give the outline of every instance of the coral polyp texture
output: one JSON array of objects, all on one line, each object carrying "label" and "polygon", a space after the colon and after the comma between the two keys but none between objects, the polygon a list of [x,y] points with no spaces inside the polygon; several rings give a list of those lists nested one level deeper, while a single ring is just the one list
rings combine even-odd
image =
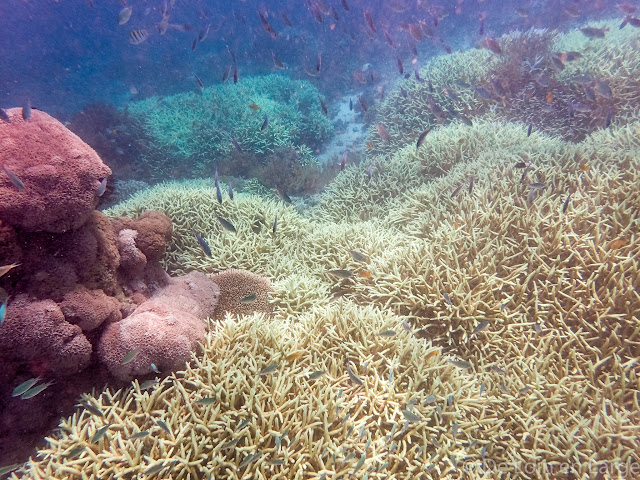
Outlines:
[{"label": "coral polyp texture", "polygon": [[[315,146],[329,134],[333,126],[321,110],[319,100],[321,96],[317,89],[307,81],[292,80],[283,75],[268,75],[243,78],[237,85],[223,84],[204,88],[196,93],[182,93],[163,98],[154,97],[129,104],[129,113],[143,125],[151,143],[145,162],[151,165],[152,177],[167,178],[175,168],[181,169],[181,173],[196,175],[210,174],[212,169],[219,165],[222,157],[228,157],[233,154],[244,158],[248,155],[264,155],[275,152],[278,148],[289,147]],[[269,128],[261,129],[266,114],[269,118]],[[234,151],[234,140],[242,147],[242,153]]]},{"label": "coral polyp texture", "polygon": [[[433,130],[420,148],[405,146],[387,159],[380,154],[370,179],[365,166],[347,166],[314,207],[301,214],[289,205],[249,195],[217,201],[214,189],[205,182],[169,183],[155,187],[108,211],[108,215],[137,215],[146,209],[157,209],[173,219],[174,233],[164,260],[171,271],[199,270],[210,274],[237,267],[271,279],[271,313],[211,322],[202,352],[185,369],[143,392],[138,384],[118,392],[108,391],[84,399],[104,411],[105,419],[83,411],[63,421],[59,430],[15,478],[45,478],[58,468],[71,478],[155,472],[166,478],[317,478],[405,479],[410,478],[595,478],[597,468],[629,468],[640,463],[640,367],[638,349],[640,326],[640,194],[640,123],[632,121],[611,131],[599,130],[577,144],[537,131],[527,136],[527,124],[480,120],[470,126],[457,122]],[[209,241],[213,258],[204,255],[192,231]],[[236,225],[236,234],[223,229],[217,215]],[[91,436],[109,423],[105,436],[91,443]],[[271,229],[276,214],[279,228]],[[149,430],[144,438],[130,438]]]},{"label": "coral polyp texture", "polygon": [[[605,38],[588,38],[577,28],[565,33],[536,29],[508,34],[496,39],[503,53],[495,54],[486,49],[462,51],[430,60],[420,71],[422,82],[411,79],[401,81],[377,108],[376,122],[369,129],[373,156],[383,153],[388,156],[407,143],[415,144],[420,132],[451,123],[472,123],[481,118],[505,120],[531,125],[533,129],[579,142],[590,133],[604,127],[608,117],[620,126],[631,120],[640,105],[638,78],[640,71],[640,62],[635,54],[640,38],[639,30],[628,28],[620,30],[614,22],[598,22],[592,26],[609,28]],[[379,125],[385,127],[381,135]]]}]

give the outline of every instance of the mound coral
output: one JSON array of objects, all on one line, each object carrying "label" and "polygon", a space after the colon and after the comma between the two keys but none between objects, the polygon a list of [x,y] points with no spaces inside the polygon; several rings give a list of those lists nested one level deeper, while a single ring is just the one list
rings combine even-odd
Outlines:
[{"label": "mound coral", "polygon": [[[220,163],[220,159],[234,152],[233,140],[237,140],[244,152],[232,154],[245,158],[249,155],[265,155],[283,147],[314,146],[331,131],[331,124],[320,108],[320,94],[309,82],[293,80],[281,75],[268,75],[260,77],[246,77],[237,85],[225,84],[206,88],[198,93],[184,93],[164,98],[154,97],[130,104],[129,111],[132,116],[143,124],[152,141],[145,159],[157,178],[167,178],[177,166],[182,170],[181,175],[207,175]],[[269,118],[269,128],[260,129],[266,114]],[[259,110],[252,109],[248,105],[257,105]],[[260,162],[250,160],[255,166]]]},{"label": "mound coral", "polygon": [[[175,370],[183,366],[204,336],[206,327],[203,319],[213,314],[219,295],[219,289],[216,284],[202,274],[194,272],[182,277],[170,279],[165,287],[161,289],[148,300],[139,305],[134,312],[122,320],[108,325],[101,336],[98,348],[98,353],[101,360],[115,377],[122,380],[127,380],[153,372],[152,363],[159,369],[169,371]],[[134,357],[128,361],[122,360],[132,352],[136,352]]]},{"label": "mound coral", "polygon": [[231,269],[209,276],[220,289],[220,299],[216,312],[216,318],[224,319],[226,314],[242,315],[255,312],[266,313],[271,313],[271,308],[269,302],[269,296],[271,292],[271,283],[268,278],[262,277],[247,271]]},{"label": "mound coral", "polygon": [[[88,218],[98,203],[98,190],[101,180],[110,175],[111,171],[91,148],[52,117],[41,111],[33,111],[31,119],[26,123],[22,118],[21,108],[7,110],[11,122],[3,122],[0,126],[0,166],[5,170],[0,177],[0,219],[4,223],[30,231],[63,232],[80,227]],[[18,177],[24,187],[15,186],[6,170]]]}]

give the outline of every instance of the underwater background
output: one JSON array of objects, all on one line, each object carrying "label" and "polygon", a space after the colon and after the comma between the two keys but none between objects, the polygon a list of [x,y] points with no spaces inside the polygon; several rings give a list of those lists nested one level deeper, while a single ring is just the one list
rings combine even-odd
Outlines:
[{"label": "underwater background", "polygon": [[640,478],[640,120],[640,4],[632,1],[364,0],[247,1],[168,0],[4,0],[0,6],[0,407],[0,478],[346,479],[475,478]]}]

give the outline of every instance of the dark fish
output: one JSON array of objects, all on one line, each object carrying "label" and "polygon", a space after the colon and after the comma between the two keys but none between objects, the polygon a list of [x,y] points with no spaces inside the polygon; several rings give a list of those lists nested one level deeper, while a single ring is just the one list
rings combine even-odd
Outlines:
[{"label": "dark fish", "polygon": [[316,70],[318,73],[321,71],[322,63],[322,57],[320,53],[319,53],[317,57],[317,61]]},{"label": "dark fish", "polygon": [[568,208],[572,194],[570,193],[569,193],[563,205],[562,209],[562,213],[565,214]]},{"label": "dark fish", "polygon": [[363,380],[359,378],[351,368],[349,364],[347,362],[346,367],[348,375],[352,381],[358,385],[362,385],[364,384]]},{"label": "dark fish", "polygon": [[[611,125],[613,114],[610,110],[606,115],[604,127],[605,129],[610,127]],[[13,184],[13,181],[12,182]]]},{"label": "dark fish", "polygon": [[198,85],[201,89],[204,88],[203,82],[201,80],[198,76],[199,75],[194,75],[195,77],[195,79]]},{"label": "dark fish", "polygon": [[21,191],[24,191],[26,187],[20,178],[10,170],[5,167],[3,167],[3,169],[9,178],[10,181],[14,187]]},{"label": "dark fish", "polygon": [[353,109],[353,103],[351,98],[349,101],[349,108],[351,112]]},{"label": "dark fish", "polygon": [[212,253],[209,245],[199,234],[194,232],[194,234],[197,240],[205,254],[209,257],[212,257]]},{"label": "dark fish", "polygon": [[527,132],[527,137],[529,137],[531,135],[532,131],[532,126],[534,125],[530,124],[529,124]]},{"label": "dark fish", "polygon": [[237,141],[233,138],[232,137],[232,142],[234,146],[238,152],[243,153],[243,149],[242,148]]},{"label": "dark fish", "polygon": [[340,164],[340,172],[344,171],[346,165],[347,157],[347,152],[346,149],[343,153],[342,158]]},{"label": "dark fish", "polygon": [[499,367],[495,365],[492,365],[489,369],[497,373],[502,375],[506,374],[506,371]]},{"label": "dark fish", "polygon": [[408,30],[411,36],[418,42],[419,42],[423,39],[423,35],[421,30],[418,25],[413,24],[409,24],[408,26]]},{"label": "dark fish", "polygon": [[27,98],[24,105],[22,109],[22,116],[24,120],[24,121],[28,121],[31,117],[32,108],[30,98]]},{"label": "dark fish", "polygon": [[370,163],[370,164],[367,171],[368,177],[370,179],[371,179],[373,170],[373,163]]},{"label": "dark fish", "polygon": [[276,38],[277,37],[277,33],[269,23],[266,18],[262,12],[258,11],[258,13],[262,22],[264,29],[270,34],[272,38]]},{"label": "dark fish", "polygon": [[268,121],[268,116],[269,115],[265,114],[264,121],[260,129],[262,131],[263,131],[267,128],[269,120]]},{"label": "dark fish", "polygon": [[590,38],[604,38],[605,34],[608,29],[607,27],[598,28],[592,27],[584,27],[579,30],[586,36]]},{"label": "dark fish", "polygon": [[289,204],[293,204],[292,200],[291,199],[283,188],[277,187],[276,188],[276,193],[280,198],[282,200],[286,203]]},{"label": "dark fish", "polygon": [[223,202],[223,200],[221,190],[218,182],[216,179],[215,183],[216,189],[216,196],[219,203],[222,204]]},{"label": "dark fish", "polygon": [[358,262],[368,263],[370,258],[366,255],[355,250],[349,250],[349,252],[353,259]]},{"label": "dark fish", "polygon": [[315,18],[318,23],[323,23],[322,14],[318,7],[314,3],[310,3],[309,6]]},{"label": "dark fish", "polygon": [[205,40],[208,36],[210,30],[211,24],[208,24],[205,28],[200,30],[198,37],[198,41],[201,42]]},{"label": "dark fish", "polygon": [[394,47],[394,43],[393,40],[387,30],[384,30],[383,33],[386,40],[388,44],[392,47]]},{"label": "dark fish", "polygon": [[528,166],[526,166],[523,171],[520,181],[521,183],[524,182],[525,179],[527,174],[530,167]]},{"label": "dark fish", "polygon": [[519,162],[514,166],[516,169],[520,169],[529,167],[530,164],[526,162]]},{"label": "dark fish", "polygon": [[469,194],[471,194],[474,186],[474,177],[472,176],[470,177],[469,190]]},{"label": "dark fish", "polygon": [[366,22],[368,26],[373,33],[376,33],[376,29],[373,23],[373,21],[371,15],[369,11],[365,9],[364,14]]},{"label": "dark fish", "polygon": [[194,39],[192,43],[192,48],[191,46],[192,51],[194,51],[196,47],[198,42],[198,38],[197,37],[195,38]]},{"label": "dark fish", "polygon": [[484,21],[483,19],[480,23],[478,33],[481,37],[484,33]]},{"label": "dark fish", "polygon": [[498,54],[502,54],[502,50],[498,42],[494,39],[490,37],[485,37],[485,43],[486,47],[494,53]]},{"label": "dark fish", "polygon": [[485,321],[487,320],[480,322],[474,329],[472,333],[472,334],[476,334],[483,331],[490,325],[489,321]]},{"label": "dark fish", "polygon": [[589,101],[595,101],[596,99],[595,91],[594,91],[592,87],[588,86],[585,86],[584,89],[585,95]]},{"label": "dark fish", "polygon": [[458,187],[457,186],[451,194],[451,198],[453,198],[458,195],[458,194],[461,190],[464,185],[464,183],[461,183]]},{"label": "dark fish", "polygon": [[546,187],[546,184],[542,182],[535,182],[529,184],[529,187],[533,189],[542,189]]},{"label": "dark fish", "polygon": [[143,438],[149,435],[150,432],[148,431],[140,431],[142,432],[138,432],[133,435],[128,438],[132,440]]},{"label": "dark fish", "polygon": [[321,108],[322,112],[326,115],[328,115],[328,110],[326,105],[322,99],[320,99]]},{"label": "dark fish", "polygon": [[230,200],[233,200],[234,196],[231,183],[229,183],[228,186],[228,193]]},{"label": "dark fish", "polygon": [[364,113],[365,112],[366,114],[367,110],[367,107],[364,101],[363,101],[361,96],[359,96],[358,99],[360,105]]},{"label": "dark fish", "polygon": [[400,58],[397,58],[397,62],[398,70],[401,76],[404,72],[403,68],[403,64]]},{"label": "dark fish", "polygon": [[148,31],[149,30],[143,29],[139,30],[134,30],[130,32],[129,38],[129,42],[133,45],[138,45],[142,43],[148,39],[150,35]]},{"label": "dark fish", "polygon": [[350,9],[346,1],[347,0],[341,0],[341,3],[343,7],[346,11],[349,11]]},{"label": "dark fish", "polygon": [[349,270],[341,269],[335,269],[333,270],[328,270],[327,273],[331,275],[335,276],[339,278],[344,279],[352,277],[353,273]]},{"label": "dark fish", "polygon": [[236,64],[236,57],[234,52],[230,49],[229,45],[226,45],[226,48],[232,59],[233,64]]},{"label": "dark fish", "polygon": [[416,80],[420,83],[424,83],[424,79],[421,78],[419,74],[418,68],[416,68],[414,69],[414,73]]},{"label": "dark fish", "polygon": [[289,19],[285,13],[282,13],[282,17],[284,22],[286,26],[291,27],[292,27],[292,25]]},{"label": "dark fish", "polygon": [[274,64],[278,69],[284,69],[284,66],[280,59],[279,59],[275,53],[276,52],[272,52],[272,56]]},{"label": "dark fish", "polygon": [[604,98],[609,99],[613,97],[612,91],[607,81],[599,80],[595,82],[595,92],[602,96]]},{"label": "dark fish", "polygon": [[231,65],[230,65],[224,70],[222,78],[222,82],[225,82],[229,76],[231,69]]},{"label": "dark fish", "polygon": [[220,216],[217,216],[218,221],[219,221],[223,228],[233,233],[237,233],[237,231],[233,224],[227,220]]},{"label": "dark fish", "polygon": [[6,122],[10,123],[11,121],[9,116],[4,109],[0,108],[0,119],[1,119]]},{"label": "dark fish", "polygon": [[236,66],[234,69],[233,76],[233,80],[234,84],[237,84],[238,80],[238,70]]},{"label": "dark fish", "polygon": [[308,380],[316,380],[323,376],[326,372],[327,371],[321,370],[311,373],[308,377],[307,376]]},{"label": "dark fish", "polygon": [[274,221],[272,229],[272,231],[275,235],[277,228],[277,216],[276,214]]},{"label": "dark fish", "polygon": [[431,128],[430,128],[422,132],[418,138],[416,145],[416,152],[423,143],[427,135],[431,130]]},{"label": "dark fish", "polygon": [[432,94],[434,92],[434,88],[433,84],[431,80],[428,81],[429,90]]},{"label": "dark fish", "polygon": [[240,303],[252,303],[256,301],[257,297],[258,296],[254,293],[245,297],[240,300]]},{"label": "dark fish", "polygon": [[100,197],[105,193],[107,185],[107,177],[106,177],[104,178],[103,178],[99,185],[97,192],[98,197]]}]

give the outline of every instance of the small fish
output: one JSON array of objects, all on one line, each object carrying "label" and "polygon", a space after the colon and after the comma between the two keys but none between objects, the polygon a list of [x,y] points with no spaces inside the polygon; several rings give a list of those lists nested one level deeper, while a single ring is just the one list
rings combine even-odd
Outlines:
[{"label": "small fish", "polygon": [[351,112],[353,109],[353,103],[351,98],[349,101],[349,108]]},{"label": "small fish", "polygon": [[124,365],[134,360],[140,352],[140,348],[135,348],[130,351],[121,359],[120,364],[120,365]]},{"label": "small fish", "polygon": [[408,98],[408,94],[406,90],[402,87],[400,87],[400,91],[402,96],[404,96],[402,97],[406,99]]},{"label": "small fish", "polygon": [[90,443],[95,443],[99,441],[106,433],[109,428],[110,428],[110,424],[108,424],[98,429],[91,439]]},{"label": "small fish", "polygon": [[38,385],[31,388],[23,393],[20,398],[24,400],[25,399],[29,399],[34,397],[43,391],[50,386],[53,382],[54,381],[50,381],[43,384]]},{"label": "small fish", "polygon": [[612,241],[611,241],[608,246],[609,251],[610,250],[616,250],[623,247],[627,245],[629,243],[624,239],[617,239]]},{"label": "small fish", "polygon": [[285,68],[283,63],[282,62],[275,53],[275,52],[272,51],[272,56],[273,62],[275,67],[282,70],[283,69]]},{"label": "small fish", "polygon": [[520,396],[525,394],[531,390],[531,388],[530,386],[526,386],[519,390],[517,396]]},{"label": "small fish", "polygon": [[514,168],[519,169],[526,168],[530,166],[530,164],[526,162],[518,162],[514,167]]},{"label": "small fish", "polygon": [[150,476],[155,474],[159,472],[165,468],[165,466],[162,461],[157,463],[147,468],[144,472],[145,476]]},{"label": "small fish", "polygon": [[0,119],[8,123],[11,123],[10,117],[9,116],[4,109],[0,108]]},{"label": "small fish", "polygon": [[529,187],[533,189],[544,189],[546,186],[546,184],[542,182],[535,182],[529,184]]},{"label": "small fish", "polygon": [[128,438],[131,440],[133,440],[143,438],[149,435],[150,432],[148,431],[140,431],[142,432],[138,432]]},{"label": "small fish", "polygon": [[370,164],[367,171],[368,178],[371,179],[373,171],[373,163],[370,163]]},{"label": "small fish", "polygon": [[432,404],[436,402],[436,398],[435,395],[431,394],[430,394],[426,397],[425,402],[425,404]]},{"label": "small fish", "polygon": [[194,232],[194,234],[197,240],[205,254],[209,257],[212,257],[212,253],[209,245],[199,234]]},{"label": "small fish", "polygon": [[401,76],[402,75],[404,74],[403,64],[401,59],[399,58],[397,58],[397,64],[398,70]]},{"label": "small fish", "polygon": [[389,143],[391,139],[390,135],[387,129],[383,124],[379,123],[378,123],[376,128],[379,136],[385,143]]},{"label": "small fish", "polygon": [[195,79],[198,86],[202,89],[204,88],[204,85],[200,78],[199,79],[198,75],[194,74]]},{"label": "small fish", "polygon": [[211,26],[211,24],[207,24],[207,25],[205,28],[201,29],[198,36],[198,40],[199,42],[203,42],[208,36]]},{"label": "small fish", "polygon": [[410,332],[412,328],[411,325],[405,320],[402,321],[402,326],[405,331]]},{"label": "small fish", "polygon": [[316,380],[322,377],[326,372],[326,370],[319,370],[314,372],[313,372],[307,377],[309,381],[310,380]]},{"label": "small fish", "polygon": [[233,73],[233,83],[236,84],[237,84],[238,80],[238,71],[237,67],[235,67]]},{"label": "small fish", "polygon": [[285,361],[290,362],[291,362],[296,359],[300,358],[303,354],[303,352],[295,352],[291,354],[290,354],[285,357]]},{"label": "small fish", "polygon": [[387,30],[383,30],[383,32],[385,39],[389,45],[390,46],[393,48],[394,48],[394,43],[392,38]]},{"label": "small fish", "polygon": [[284,459],[273,459],[268,462],[269,464],[278,466],[283,465],[284,465]]},{"label": "small fish", "polygon": [[240,300],[240,303],[252,303],[256,301],[257,297],[258,296],[254,293],[245,297]]},{"label": "small fish", "polygon": [[366,454],[363,453],[354,468],[352,475],[356,475],[354,474],[364,465],[366,458]]},{"label": "small fish", "polygon": [[570,192],[564,202],[562,209],[562,213],[565,214],[568,208],[572,194]]},{"label": "small fish", "polygon": [[469,186],[469,191],[468,189],[469,194],[472,194],[472,192],[474,185],[474,177],[472,176],[470,177]]},{"label": "small fish", "polygon": [[490,322],[485,320],[485,321],[480,322],[474,329],[472,333],[472,334],[476,334],[481,332],[485,330],[490,324]]},{"label": "small fish", "polygon": [[351,368],[348,362],[346,365],[347,372],[351,380],[358,385],[362,385],[364,384],[363,380],[358,377]]},{"label": "small fish", "polygon": [[237,426],[236,431],[238,431],[245,427],[245,426],[249,424],[253,417],[249,416],[246,418]]},{"label": "small fish", "polygon": [[122,9],[119,13],[118,20],[118,25],[122,25],[126,24],[129,20],[132,14],[132,7],[129,6]]},{"label": "small fish", "polygon": [[264,121],[260,129],[262,131],[263,131],[267,128],[269,121],[268,116],[269,115],[265,114]]},{"label": "small fish", "polygon": [[420,416],[406,409],[403,409],[402,412],[403,415],[408,422],[418,422],[424,419]]},{"label": "small fish", "polygon": [[470,362],[462,360],[449,360],[449,364],[450,363],[455,366],[464,369],[471,369],[473,366]]},{"label": "small fish", "polygon": [[264,29],[270,34],[272,38],[276,38],[277,37],[277,33],[276,32],[271,25],[270,25],[265,16],[262,12],[258,11],[258,13],[262,22]]},{"label": "small fish", "polygon": [[274,221],[272,229],[272,231],[275,235],[277,228],[277,222],[278,218],[276,214]]},{"label": "small fish", "polygon": [[317,60],[316,71],[319,73],[321,71],[322,61],[322,57],[320,53],[318,53]]},{"label": "small fish", "polygon": [[598,28],[592,27],[584,27],[579,30],[586,36],[590,38],[604,38],[605,34],[608,29],[607,27]]},{"label": "small fish", "polygon": [[222,204],[223,202],[223,200],[221,190],[218,182],[216,178],[215,182],[216,190],[216,197],[219,203]]},{"label": "small fish", "polygon": [[364,16],[367,24],[372,33],[376,33],[376,29],[373,23],[373,21],[370,13],[366,8],[364,11]]},{"label": "small fish", "polygon": [[156,420],[157,425],[163,430],[167,433],[171,435],[172,434],[171,431],[168,426],[164,421],[160,420]]},{"label": "small fish", "polygon": [[14,187],[21,191],[24,191],[26,187],[25,186],[21,179],[14,173],[10,170],[5,167],[3,167],[4,172],[6,173],[9,178],[10,181]]},{"label": "small fish", "polygon": [[80,405],[83,407],[92,414],[104,418],[104,413],[97,407],[87,402]]},{"label": "small fish", "polygon": [[445,293],[444,291],[443,296],[444,297],[446,302],[447,302],[451,307],[453,304],[449,295],[446,291]]},{"label": "small fish", "polygon": [[258,460],[263,454],[263,452],[259,451],[257,453],[248,455],[240,464],[238,468],[242,468]]},{"label": "small fish", "polygon": [[292,27],[292,25],[289,19],[285,13],[282,13],[282,17],[284,22],[286,26],[291,27]]},{"label": "small fish", "polygon": [[32,109],[30,98],[27,98],[24,105],[22,109],[22,116],[25,122],[29,121],[31,117]]},{"label": "small fish", "polygon": [[158,383],[159,382],[155,379],[151,379],[147,380],[140,385],[140,390],[146,390],[151,388],[157,385]]},{"label": "small fish", "polygon": [[133,45],[138,45],[142,43],[147,40],[150,36],[149,32],[145,29],[140,29],[142,30],[134,30],[130,32],[129,38],[129,42]]},{"label": "small fish", "polygon": [[506,374],[506,371],[495,365],[493,365],[489,367],[490,370],[502,375]]},{"label": "small fish", "polygon": [[527,132],[527,137],[529,137],[531,135],[532,131],[533,124],[529,124]]},{"label": "small fish", "polygon": [[86,449],[86,446],[82,445],[78,445],[67,453],[66,452],[65,457],[70,458],[74,458]]},{"label": "small fish", "polygon": [[484,382],[483,382],[480,387],[480,395],[482,395],[486,389],[486,386]]},{"label": "small fish", "polygon": [[224,229],[229,231],[233,233],[237,233],[237,231],[235,227],[232,223],[220,216],[216,216],[218,220]]},{"label": "small fish", "polygon": [[0,277],[4,276],[6,274],[13,269],[21,265],[20,263],[15,263],[7,265],[1,266],[0,267]]},{"label": "small fish", "polygon": [[215,403],[216,399],[215,397],[205,397],[196,401],[195,403],[201,405],[210,405],[214,403]]},{"label": "small fish", "polygon": [[241,439],[237,438],[235,439],[230,441],[222,446],[222,449],[226,450],[227,449],[233,448],[238,442]]},{"label": "small fish", "polygon": [[457,186],[451,194],[450,197],[453,198],[458,195],[459,191],[460,192],[464,185],[464,183],[461,183],[458,187]]},{"label": "small fish", "polygon": [[391,329],[380,332],[381,333],[377,334],[383,337],[392,337],[396,335],[397,333],[395,330]]},{"label": "small fish", "polygon": [[370,261],[368,256],[357,251],[353,250],[349,250],[349,252],[353,259],[358,262],[367,263]]},{"label": "small fish", "polygon": [[349,11],[350,9],[346,1],[347,0],[341,0],[341,3],[343,7],[346,11]]},{"label": "small fish", "polygon": [[417,140],[416,147],[416,152],[423,143],[427,135],[431,130],[431,128],[430,128],[428,129],[427,129],[420,134]]},{"label": "small fish", "polygon": [[328,110],[326,105],[322,99],[320,99],[320,103],[322,112],[326,115],[328,115]]},{"label": "small fish", "polygon": [[0,467],[0,476],[6,475],[7,474],[17,469],[23,465],[21,464],[12,464],[14,465],[3,466],[5,467]]},{"label": "small fish", "polygon": [[340,269],[335,269],[333,270],[328,270],[326,273],[337,277],[343,279],[350,278],[353,274],[350,270]]},{"label": "small fish", "polygon": [[273,363],[263,369],[257,374],[261,376],[270,374],[274,372],[278,369],[279,365],[278,363]]},{"label": "small fish", "polygon": [[37,383],[40,379],[38,376],[37,378],[33,378],[26,381],[15,387],[12,393],[12,397],[16,397],[21,395],[28,390]]},{"label": "small fish", "polygon": [[502,54],[502,50],[500,46],[496,40],[492,38],[487,36],[486,38],[485,36],[485,43],[486,47],[494,53],[498,54]]}]

